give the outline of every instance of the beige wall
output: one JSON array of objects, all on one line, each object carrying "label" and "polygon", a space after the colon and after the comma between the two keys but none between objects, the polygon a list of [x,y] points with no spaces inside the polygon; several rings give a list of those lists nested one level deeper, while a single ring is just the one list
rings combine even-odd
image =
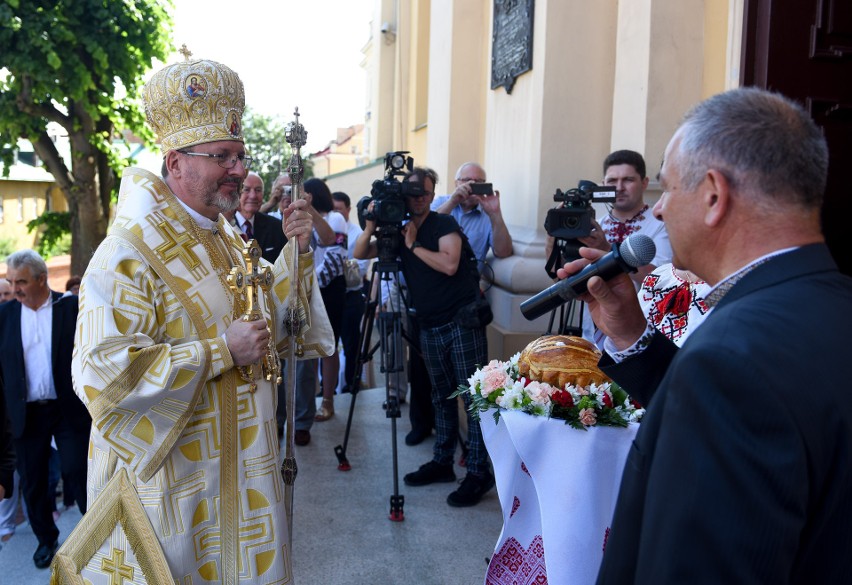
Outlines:
[{"label": "beige wall", "polygon": [[51,200],[51,209],[57,211],[67,211],[67,203],[60,189],[50,182],[36,181],[0,180],[0,195],[2,199],[3,217],[0,223],[0,238],[9,238],[14,240],[18,249],[31,248],[37,243],[37,232],[29,233],[27,229],[27,223],[38,217],[45,211],[47,203],[46,197],[49,193]]},{"label": "beige wall", "polygon": [[[341,191],[349,195],[352,203],[354,215],[354,207],[361,198],[370,194],[371,185],[374,180],[382,178],[384,173],[383,160],[349,170],[338,174],[332,175],[326,178],[327,184],[332,192]],[[355,223],[356,219],[353,215],[350,219]]]},{"label": "beige wall", "polygon": [[[737,84],[743,0],[537,0],[534,5],[533,69],[518,78],[510,95],[502,88],[490,90],[492,13],[494,0],[376,0],[372,38],[365,49],[365,62],[370,80],[368,147],[373,160],[390,150],[410,150],[418,163],[430,166],[440,174],[438,193],[448,192],[457,166],[467,160],[480,160],[501,196],[502,211],[514,240],[515,256],[492,262],[496,284],[489,290],[501,339],[542,329],[542,323],[526,323],[518,315],[518,303],[550,282],[544,271],[544,218],[557,188],[573,188],[581,178],[600,182],[602,161],[610,151],[627,147],[644,153],[651,178],[656,174],[665,146],[683,114],[699,100]],[[393,39],[379,32],[382,22],[391,22],[396,33]],[[659,194],[654,181],[647,200],[653,204]],[[515,346],[503,342],[495,344],[503,349]]]}]

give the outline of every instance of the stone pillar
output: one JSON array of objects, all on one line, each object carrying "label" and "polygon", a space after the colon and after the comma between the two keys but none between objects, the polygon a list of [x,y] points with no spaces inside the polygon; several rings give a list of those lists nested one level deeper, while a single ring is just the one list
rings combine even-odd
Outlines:
[{"label": "stone pillar", "polygon": [[451,192],[456,169],[463,163],[471,160],[483,162],[483,130],[485,118],[485,96],[487,92],[490,67],[487,53],[490,44],[482,40],[490,36],[490,0],[467,1],[431,0],[429,72],[428,141],[425,164],[433,168],[439,175],[438,193]]},{"label": "stone pillar", "polygon": [[[487,291],[496,317],[489,329],[489,353],[492,358],[506,359],[548,328],[548,315],[530,323],[520,314],[519,303],[553,283],[544,271],[546,233],[542,227],[547,211],[555,205],[553,196],[557,188],[564,190],[576,187],[580,179],[600,181],[600,164],[609,150],[615,53],[616,0],[585,1],[581,0],[537,0],[534,11],[533,69],[518,78],[510,95],[502,88],[487,92],[484,160],[490,179],[501,193],[501,207],[514,242],[514,257],[492,261],[496,283]],[[490,51],[487,82],[490,88]]]},{"label": "stone pillar", "polygon": [[704,53],[704,0],[633,0],[618,4],[615,76],[613,92],[611,150],[627,148],[641,152],[645,158],[649,176],[654,177],[660,166],[665,148],[683,114],[693,105],[702,99],[705,64]]}]

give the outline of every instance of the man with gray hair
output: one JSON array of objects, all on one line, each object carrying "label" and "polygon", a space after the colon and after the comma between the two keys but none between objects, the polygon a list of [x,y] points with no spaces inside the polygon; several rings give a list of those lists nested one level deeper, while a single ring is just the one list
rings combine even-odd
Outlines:
[{"label": "man with gray hair", "polygon": [[264,181],[256,172],[250,171],[242,183],[239,205],[235,213],[236,225],[240,230],[247,241],[252,239],[256,240],[262,251],[262,257],[272,264],[276,261],[287,240],[282,229],[281,218],[273,218],[263,213],[259,213],[264,194]]},{"label": "man with gray hair", "polygon": [[452,215],[459,224],[469,241],[478,261],[478,270],[482,273],[488,251],[492,249],[495,257],[500,258],[510,257],[513,251],[512,240],[502,215],[500,204],[500,192],[493,189],[490,193],[476,194],[477,184],[484,184],[486,180],[486,173],[482,166],[475,162],[466,162],[459,167],[455,176],[455,189],[452,194],[436,197],[431,206],[432,211]]},{"label": "man with gray hair", "polygon": [[[852,546],[852,451],[849,447],[852,412],[848,407],[852,365],[838,355],[852,329],[852,279],[840,273],[825,242],[819,221],[828,168],[828,149],[822,132],[801,106],[778,94],[743,87],[713,96],[688,113],[668,145],[659,178],[664,191],[653,212],[667,225],[676,267],[690,270],[713,287],[705,300],[714,309],[680,349],[645,320],[631,279],[625,274],[609,280],[590,278],[585,299],[597,325],[607,334],[602,369],[648,409],[628,456],[598,580],[598,584],[737,583],[852,583],[852,567],[843,553]],[[603,256],[603,251],[581,248],[583,258],[567,265],[562,277]]]},{"label": "man with gray hair", "polygon": [[21,487],[31,526],[39,544],[33,558],[36,568],[48,568],[58,546],[59,531],[53,517],[52,494],[48,488],[48,476],[51,441],[54,437],[60,455],[62,472],[68,484],[63,487],[73,494],[81,513],[86,513],[87,450],[91,419],[83,404],[74,392],[71,381],[71,362],[78,306],[77,296],[63,297],[62,293],[51,291],[48,285],[46,263],[35,251],[27,249],[16,252],[7,258],[7,280],[12,286],[17,301],[0,304],[0,392],[3,396],[17,455],[17,468],[21,481]]}]

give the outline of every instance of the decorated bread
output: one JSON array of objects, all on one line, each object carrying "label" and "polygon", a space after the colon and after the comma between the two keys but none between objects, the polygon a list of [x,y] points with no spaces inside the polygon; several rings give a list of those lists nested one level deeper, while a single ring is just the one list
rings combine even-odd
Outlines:
[{"label": "decorated bread", "polygon": [[568,383],[577,386],[587,386],[592,383],[599,384],[611,381],[597,366],[601,353],[594,344],[580,337],[563,335],[551,335],[540,337],[528,344],[519,357],[518,366],[520,375],[532,380],[547,383],[555,387],[562,388]]}]

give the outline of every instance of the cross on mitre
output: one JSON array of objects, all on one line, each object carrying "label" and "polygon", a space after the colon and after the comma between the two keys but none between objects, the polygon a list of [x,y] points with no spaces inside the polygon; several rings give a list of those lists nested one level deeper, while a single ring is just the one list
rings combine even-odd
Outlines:
[{"label": "cross on mitre", "polygon": [[[261,291],[270,291],[275,278],[269,266],[260,267],[261,250],[256,240],[250,240],[244,247],[242,252],[246,267],[238,266],[233,267],[228,276],[228,283],[231,289],[238,293],[244,293],[246,300],[246,310],[240,318],[245,321],[254,321],[264,318],[259,306],[259,295]],[[266,380],[276,379],[276,384],[280,382],[280,363],[275,346],[274,338],[270,335],[267,353],[262,362],[262,371]],[[251,384],[251,391],[256,390],[254,366],[242,366],[239,370],[243,379]]]},{"label": "cross on mitre", "polygon": [[187,62],[188,60],[189,62],[190,55],[191,57],[193,53],[188,49],[185,43],[184,42],[178,52],[182,54]]}]

